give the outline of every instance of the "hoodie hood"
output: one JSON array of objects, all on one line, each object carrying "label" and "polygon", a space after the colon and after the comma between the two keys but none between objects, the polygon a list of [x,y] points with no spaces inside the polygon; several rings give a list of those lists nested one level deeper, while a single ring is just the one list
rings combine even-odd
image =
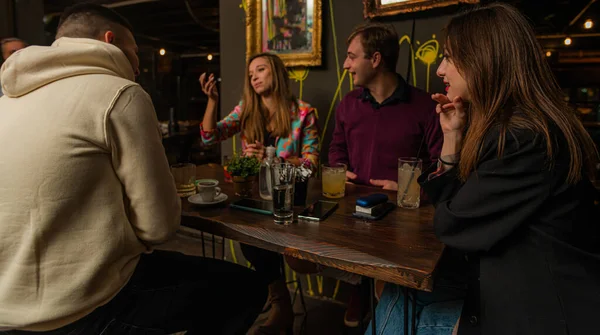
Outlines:
[{"label": "hoodie hood", "polygon": [[115,76],[134,81],[135,77],[131,64],[123,52],[117,47],[111,44],[92,39],[63,37],[55,41],[50,47],[38,46],[31,46],[17,52],[7,59],[0,70],[0,81],[3,93],[9,97],[20,97],[48,84],[68,77],[91,74],[102,74]]}]

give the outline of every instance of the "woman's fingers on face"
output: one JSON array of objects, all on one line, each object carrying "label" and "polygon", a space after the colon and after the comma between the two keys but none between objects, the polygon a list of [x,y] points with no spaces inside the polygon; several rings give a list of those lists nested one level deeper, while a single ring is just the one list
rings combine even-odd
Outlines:
[{"label": "woman's fingers on face", "polygon": [[443,113],[443,110],[441,104],[437,104],[436,107],[436,113],[441,114],[439,113]]},{"label": "woman's fingers on face", "polygon": [[448,104],[443,104],[442,107],[443,110],[448,111],[455,108],[455,105],[452,103],[446,103]]},{"label": "woman's fingers on face", "polygon": [[460,97],[456,97],[455,100],[454,98],[452,103],[455,105],[455,108],[460,109],[464,108],[463,107],[463,103],[461,98]]},{"label": "woman's fingers on face", "polygon": [[456,106],[452,103],[448,103],[448,104],[441,105],[441,108],[442,112],[446,113],[451,111],[456,110]]},{"label": "woman's fingers on face", "polygon": [[449,98],[445,95],[443,94],[439,94],[439,93],[437,94],[433,94],[432,97],[433,100],[441,104],[446,104],[450,102]]},{"label": "woman's fingers on face", "polygon": [[432,96],[432,100],[434,100],[436,102],[441,103],[441,98],[437,95],[439,94],[435,94],[433,95]]}]

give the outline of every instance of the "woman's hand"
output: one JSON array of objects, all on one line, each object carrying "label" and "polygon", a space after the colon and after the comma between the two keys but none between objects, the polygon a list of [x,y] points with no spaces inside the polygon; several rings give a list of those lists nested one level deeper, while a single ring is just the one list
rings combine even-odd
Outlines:
[{"label": "woman's hand", "polygon": [[[444,139],[440,155],[442,157],[459,154],[462,148],[462,139],[464,130],[467,124],[468,118],[466,111],[465,104],[460,97],[456,97],[451,101],[446,95],[440,94],[434,94],[431,98],[439,104],[436,107],[436,112],[440,117],[440,125],[444,135]],[[452,168],[450,166],[443,165],[447,169]]]},{"label": "woman's hand", "polygon": [[457,133],[462,134],[467,123],[467,116],[465,102],[458,96],[451,100],[445,95],[441,94],[433,94],[432,99],[438,103],[436,107],[436,112],[440,117],[440,123],[442,130],[445,135],[448,134]]},{"label": "woman's hand", "polygon": [[252,156],[256,157],[259,161],[262,161],[265,155],[265,148],[263,144],[257,141],[253,144],[248,144],[244,150],[244,155],[247,156]]},{"label": "woman's hand", "polygon": [[210,74],[210,75],[207,79],[206,74],[207,73],[203,73],[199,78],[199,81],[203,92],[207,95],[210,100],[217,101],[219,96],[218,90],[217,87],[217,82],[214,76],[214,74]]},{"label": "woman's hand", "polygon": [[287,162],[297,167],[298,166],[302,165],[302,162],[299,157],[293,156],[286,158],[286,162]]},{"label": "woman's hand", "polygon": [[390,180],[378,180],[370,179],[370,181],[371,185],[375,186],[382,187],[383,190],[390,190],[397,191],[398,189],[398,183]]}]

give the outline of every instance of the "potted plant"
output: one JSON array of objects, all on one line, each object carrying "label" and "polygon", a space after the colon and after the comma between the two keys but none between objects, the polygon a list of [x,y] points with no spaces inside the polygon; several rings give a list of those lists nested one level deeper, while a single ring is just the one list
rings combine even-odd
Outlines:
[{"label": "potted plant", "polygon": [[232,176],[235,194],[242,197],[251,197],[253,186],[256,180],[260,170],[260,162],[256,157],[250,156],[241,156],[236,153],[228,163],[226,170]]}]

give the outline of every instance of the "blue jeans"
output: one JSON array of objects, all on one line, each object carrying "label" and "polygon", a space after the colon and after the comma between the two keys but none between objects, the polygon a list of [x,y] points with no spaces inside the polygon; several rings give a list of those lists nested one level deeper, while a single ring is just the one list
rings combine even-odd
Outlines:
[{"label": "blue jeans", "polygon": [[[435,283],[433,292],[416,291],[414,295],[416,299],[416,313],[417,335],[451,335],[454,327],[460,316],[466,292],[466,285],[462,282],[440,276]],[[381,335],[404,334],[404,292],[403,287],[393,284],[387,283],[376,309],[376,334]],[[412,324],[412,308],[409,308],[409,328]],[[365,335],[371,335],[371,323],[367,329]],[[412,305],[412,295],[409,299]]]}]

